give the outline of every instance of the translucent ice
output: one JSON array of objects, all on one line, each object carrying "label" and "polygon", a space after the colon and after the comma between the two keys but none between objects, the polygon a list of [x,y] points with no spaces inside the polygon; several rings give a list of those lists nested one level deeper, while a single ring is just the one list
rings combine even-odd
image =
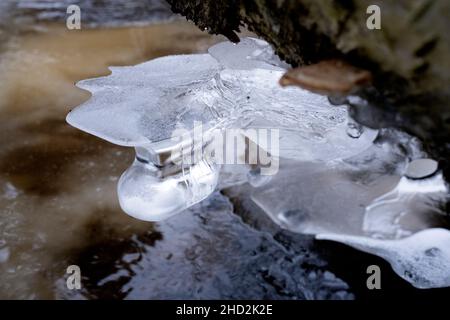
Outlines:
[{"label": "translucent ice", "polygon": [[341,242],[361,250],[374,254],[383,258],[389,262],[396,273],[416,287],[421,288],[429,288],[450,286],[450,233],[447,229],[435,228],[422,231],[401,240],[381,240],[364,237],[340,235],[336,234],[319,234],[315,237],[320,240],[331,240]]},{"label": "translucent ice", "polygon": [[222,64],[225,68],[251,70],[259,68],[273,70],[283,70],[289,67],[289,65],[279,59],[279,58],[274,52],[273,48],[267,44],[264,40],[257,39],[248,37],[243,39],[237,44],[229,42],[224,42],[214,45],[207,51]]},{"label": "translucent ice", "polygon": [[[86,102],[69,113],[66,119],[70,124],[82,130],[98,136],[113,143],[125,146],[145,146],[151,143],[171,138],[172,132],[181,126],[192,128],[194,121],[202,121],[205,125],[219,120],[221,115],[217,113],[217,107],[225,104],[216,79],[220,67],[217,61],[207,54],[170,56],[160,58],[131,67],[117,67],[111,68],[112,74],[108,76],[81,81],[76,85],[92,93],[92,97]],[[229,109],[221,108],[226,113]]]},{"label": "translucent ice", "polygon": [[218,169],[213,165],[204,160],[199,162],[192,166],[174,173],[167,177],[162,176],[162,172],[152,164],[148,163],[142,163],[138,160],[135,160],[134,164],[124,173],[120,179],[118,186],[119,201],[122,208],[130,215],[141,220],[158,221],[165,219],[175,214],[204,199],[212,193],[216,187],[218,176]]},{"label": "translucent ice", "polygon": [[438,169],[438,162],[431,159],[417,159],[409,163],[406,171],[405,174],[408,178],[415,179],[422,179],[430,176],[434,174]]},{"label": "translucent ice", "polygon": [[[165,219],[208,197],[214,190],[248,182],[252,185],[252,199],[279,225],[294,232],[319,234],[318,238],[339,241],[381,256],[392,263],[394,270],[417,287],[449,286],[448,274],[444,267],[449,265],[448,232],[440,228],[444,217],[442,206],[448,199],[448,190],[438,169],[417,161],[425,156],[416,140],[408,135],[392,130],[377,131],[357,125],[349,118],[346,106],[337,104],[351,99],[331,99],[293,87],[283,88],[277,83],[287,67],[264,41],[246,37],[238,44],[226,42],[215,45],[205,54],[171,56],[155,59],[135,66],[111,68],[111,76],[81,81],[78,86],[93,93],[91,99],[68,114],[67,121],[74,126],[114,143],[136,148],[136,160],[120,179],[118,187],[119,201],[125,212],[139,219],[154,221]],[[279,173],[269,177],[262,175],[260,163],[249,166],[219,165],[208,147],[215,144],[225,131],[232,129],[277,129],[279,133],[279,149],[275,153],[245,130],[238,139],[260,146],[279,161]],[[202,156],[189,163],[180,160],[199,151]],[[202,125],[202,139],[195,138],[196,123]],[[236,157],[246,158],[245,147]]]},{"label": "translucent ice", "polygon": [[[448,266],[450,232],[441,228],[436,239],[439,250],[442,254],[422,260],[418,266],[411,263],[428,249],[417,246],[405,251],[405,247],[415,245],[426,238],[428,246],[433,246],[435,233],[424,233],[428,236],[414,237],[427,230],[434,230],[448,225],[447,216],[443,208],[449,199],[449,193],[441,172],[436,173],[420,180],[415,180],[402,176],[409,171],[409,157],[421,156],[420,146],[414,143],[414,139],[400,132],[382,131],[378,139],[370,148],[359,154],[343,160],[324,163],[289,161],[281,161],[280,170],[270,183],[256,189],[252,195],[253,200],[278,224],[287,229],[299,233],[318,234],[320,239],[328,239],[349,244],[361,250],[379,255],[391,262],[396,272],[417,287],[441,287],[449,285],[448,273],[444,272],[444,266]],[[388,251],[374,251],[372,244],[386,249]],[[398,145],[410,146],[407,155]],[[426,263],[431,264],[434,269],[427,273]],[[397,256],[401,256],[401,261],[395,266]],[[447,239],[445,244],[440,245],[440,239]],[[447,237],[440,237],[445,232],[449,233]]]},{"label": "translucent ice", "polygon": [[180,129],[193,130],[195,120],[202,123],[204,129],[233,127],[244,128],[277,128],[285,131],[280,137],[280,152],[283,157],[319,160],[328,160],[332,158],[344,158],[356,153],[367,147],[375,139],[376,131],[368,129],[358,140],[353,141],[346,133],[347,112],[345,107],[337,107],[330,105],[325,97],[294,88],[281,88],[277,82],[283,73],[283,70],[254,69],[250,70],[226,69],[210,56],[198,55],[170,56],[153,60],[133,67],[112,68],[112,75],[80,82],[78,86],[93,93],[92,98],[68,114],[67,121],[73,126],[119,145],[151,147],[152,143],[170,139],[175,131]]},{"label": "translucent ice", "polygon": [[[131,215],[147,220],[158,220],[180,211],[206,197],[205,190],[211,193],[216,185],[217,179],[205,179],[211,184],[193,190],[189,182],[186,189],[181,188],[179,180],[188,181],[197,180],[192,175],[196,167],[177,165],[184,151],[202,148],[210,142],[212,130],[226,130],[230,128],[265,129],[280,129],[279,149],[275,154],[285,158],[309,161],[325,161],[344,158],[360,152],[369,146],[376,137],[377,131],[368,129],[356,140],[347,135],[347,109],[342,106],[332,106],[325,97],[294,88],[281,88],[278,83],[287,65],[281,62],[267,43],[258,39],[246,38],[236,45],[226,42],[211,47],[208,54],[170,56],[156,59],[135,66],[111,68],[112,75],[81,81],[78,86],[92,93],[92,98],[68,114],[67,121],[73,126],[119,145],[136,147],[138,151],[137,162],[125,173],[119,184],[119,197],[123,209]],[[260,185],[269,179],[254,174],[252,170],[248,176],[251,184]],[[202,123],[203,136],[199,141],[191,138],[190,133],[194,132],[196,123]],[[164,174],[159,171],[178,172],[182,177]],[[207,171],[219,170],[213,164]],[[143,163],[139,153],[146,158]],[[209,172],[215,177],[219,173]],[[186,198],[185,191],[191,194]],[[154,196],[161,193],[165,196]]]},{"label": "translucent ice", "polygon": [[448,197],[448,191],[443,178],[442,173],[436,175],[427,179],[419,180],[412,180],[406,177],[402,177],[397,186],[382,196],[376,199],[366,207],[364,218],[363,229],[366,232],[377,238],[401,238],[409,235],[426,227],[439,226],[440,220],[444,220],[445,214],[438,209],[437,203],[444,203]]}]

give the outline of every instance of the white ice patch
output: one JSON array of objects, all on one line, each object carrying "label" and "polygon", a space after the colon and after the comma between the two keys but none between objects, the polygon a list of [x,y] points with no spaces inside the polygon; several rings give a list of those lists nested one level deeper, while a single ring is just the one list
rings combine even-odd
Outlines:
[{"label": "white ice patch", "polygon": [[113,67],[109,76],[80,81],[77,86],[92,93],[92,98],[68,114],[67,121],[73,126],[116,144],[127,146],[149,146],[153,143],[170,139],[176,129],[192,130],[195,121],[201,122],[204,128],[275,128],[285,131],[281,134],[280,153],[281,157],[320,161],[347,157],[369,147],[378,131],[367,129],[357,141],[347,134],[347,111],[345,106],[332,106],[325,97],[296,88],[283,88],[277,83],[285,71],[286,64],[282,63],[267,43],[259,39],[247,38],[235,45],[229,42],[220,43],[210,48],[210,53],[161,57],[132,67]]},{"label": "white ice patch", "polygon": [[88,101],[71,111],[67,117],[67,122],[73,126],[116,144],[126,146],[140,146],[170,138],[173,131],[181,124],[192,129],[194,120],[209,123],[219,120],[214,111],[215,106],[223,104],[221,95],[214,78],[219,71],[220,67],[216,60],[207,54],[191,55],[168,56],[156,59],[131,67],[117,67],[111,68],[112,74],[108,76],[81,81],[77,86],[92,93],[92,97]]},{"label": "white ice patch", "polygon": [[427,179],[419,180],[413,180],[406,177],[402,177],[397,186],[387,193],[376,199],[366,207],[364,218],[363,230],[375,238],[398,239],[407,236],[428,227],[439,226],[439,223],[446,218],[444,213],[436,207],[436,203],[444,203],[449,194],[441,172]]}]

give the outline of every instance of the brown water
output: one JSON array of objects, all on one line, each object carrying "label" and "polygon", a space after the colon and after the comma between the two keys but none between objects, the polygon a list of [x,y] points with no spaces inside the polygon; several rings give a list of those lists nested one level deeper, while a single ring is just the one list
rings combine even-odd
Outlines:
[{"label": "brown water", "polygon": [[[22,32],[8,40],[0,56],[0,298],[42,298],[49,299],[61,297],[57,279],[63,279],[68,265],[85,261],[85,265],[110,264],[120,255],[138,250],[130,242],[130,237],[138,237],[145,243],[151,244],[162,236],[150,224],[135,220],[120,211],[116,196],[116,183],[121,173],[129,166],[134,154],[132,150],[115,146],[66,125],[65,117],[69,110],[89,98],[89,93],[75,87],[74,83],[79,80],[108,74],[108,65],[130,65],[163,55],[204,51],[218,39],[201,32],[192,25],[181,21],[145,27],[69,30],[58,24],[40,25],[40,31]],[[98,296],[125,297],[111,289],[96,295],[95,290],[90,293],[92,297]],[[100,265],[89,274],[94,279],[96,270],[102,270]]]}]

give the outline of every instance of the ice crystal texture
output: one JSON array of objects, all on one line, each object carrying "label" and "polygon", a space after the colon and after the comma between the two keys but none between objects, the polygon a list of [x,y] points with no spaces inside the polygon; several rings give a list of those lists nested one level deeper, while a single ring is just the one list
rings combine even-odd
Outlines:
[{"label": "ice crystal texture", "polygon": [[[376,131],[368,130],[356,141],[346,133],[347,123],[347,112],[344,106],[332,106],[325,97],[295,88],[281,88],[277,82],[285,70],[268,45],[260,40],[248,38],[236,45],[229,43],[220,43],[209,49],[210,54],[199,54],[162,57],[131,67],[113,67],[111,75],[79,82],[77,86],[93,93],[92,98],[68,114],[67,120],[72,125],[116,144],[127,146],[149,146],[153,143],[171,139],[175,129],[193,129],[195,120],[210,128],[277,128],[286,130],[280,141],[282,157],[306,160],[326,160],[332,158],[344,158],[356,153],[368,146],[375,137]],[[292,139],[297,139],[296,145],[292,143]]]},{"label": "ice crystal texture", "polygon": [[[165,219],[208,197],[214,190],[248,182],[253,201],[263,209],[273,221],[282,227],[298,233],[318,234],[318,238],[338,241],[381,256],[390,262],[398,274],[419,288],[450,286],[447,270],[450,255],[449,232],[439,227],[444,216],[440,206],[448,200],[448,191],[438,168],[417,180],[408,178],[412,169],[416,175],[417,168],[407,166],[412,160],[426,157],[417,140],[403,133],[391,130],[378,131],[362,127],[349,118],[345,105],[331,105],[327,98],[295,87],[281,88],[278,81],[288,66],[278,58],[266,42],[246,37],[238,44],[224,42],[211,47],[207,53],[161,57],[135,66],[111,68],[112,75],[80,82],[78,86],[92,93],[91,99],[68,114],[67,121],[75,127],[117,144],[136,148],[137,156],[133,164],[123,175],[119,182],[119,200],[125,212],[140,219],[154,221]],[[279,129],[280,171],[274,176],[263,176],[258,166],[218,165],[210,154],[204,153],[202,159],[188,166],[178,165],[172,161],[174,146],[184,143],[189,151],[199,147],[182,134],[174,140],[179,132],[191,132],[200,121],[207,137],[209,132],[234,128]]]}]

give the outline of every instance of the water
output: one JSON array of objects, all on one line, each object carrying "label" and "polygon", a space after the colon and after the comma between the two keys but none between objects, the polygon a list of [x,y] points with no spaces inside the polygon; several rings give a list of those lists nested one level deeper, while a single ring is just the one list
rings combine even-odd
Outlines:
[{"label": "water", "polygon": [[[353,295],[346,284],[324,268],[324,262],[319,256],[306,253],[312,244],[309,238],[298,238],[295,245],[286,247],[267,233],[252,228],[233,213],[234,209],[228,198],[216,192],[206,201],[157,225],[156,230],[161,236],[155,239],[152,245],[136,237],[127,253],[117,257],[115,261],[115,269],[99,270],[87,264],[91,261],[79,262],[82,270],[87,268],[90,277],[89,290],[83,292],[89,298],[93,293],[101,297],[108,297],[114,287],[120,288],[119,292],[128,298],[175,299],[246,299],[250,298],[273,299],[352,299]],[[111,267],[103,255],[92,261]],[[308,268],[299,267],[301,263],[308,263]]]},{"label": "water", "polygon": [[135,26],[140,24],[145,25],[156,22],[162,22],[175,19],[168,4],[164,1],[160,0],[134,1],[109,0],[107,4],[103,1],[79,0],[4,0],[0,5],[0,11],[4,12],[7,17],[12,18],[20,24],[25,24],[29,27],[40,27],[39,24],[50,22],[54,22],[65,23],[67,16],[66,9],[71,5],[78,5],[81,10],[83,27],[94,27],[119,26],[130,25]]}]

